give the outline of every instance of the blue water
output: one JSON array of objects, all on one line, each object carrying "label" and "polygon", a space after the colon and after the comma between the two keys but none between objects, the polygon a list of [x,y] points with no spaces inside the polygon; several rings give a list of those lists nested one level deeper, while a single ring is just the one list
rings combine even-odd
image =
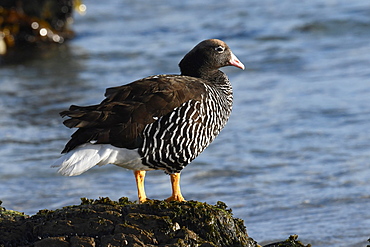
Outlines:
[{"label": "blue water", "polygon": [[[225,40],[246,67],[245,71],[229,67],[224,69],[233,84],[235,103],[229,123],[212,145],[182,172],[182,190],[186,199],[203,201],[213,204],[220,200],[232,208],[235,216],[244,219],[250,236],[262,244],[287,238],[291,234],[298,234],[301,241],[320,247],[334,246],[339,247],[365,246],[370,232],[370,2],[359,0],[310,0],[300,1],[288,0],[172,1],[168,0],[148,1],[111,0],[107,2],[85,0],[88,10],[85,16],[75,15],[74,29],[78,36],[68,44],[37,52],[32,59],[25,59],[21,62],[4,65],[0,69],[0,199],[6,208],[33,214],[42,209],[53,209],[72,204],[79,204],[81,197],[95,198],[108,196],[115,199],[125,196],[136,201],[136,189],[132,172],[113,166],[97,167],[78,177],[61,177],[50,167],[73,132],[62,125],[58,112],[74,104],[85,105],[99,103],[103,98],[105,88],[120,85],[149,75],[178,72],[177,64],[185,53],[202,39],[219,38]],[[164,199],[170,195],[169,177],[161,172],[148,173],[146,185],[149,198]]]}]

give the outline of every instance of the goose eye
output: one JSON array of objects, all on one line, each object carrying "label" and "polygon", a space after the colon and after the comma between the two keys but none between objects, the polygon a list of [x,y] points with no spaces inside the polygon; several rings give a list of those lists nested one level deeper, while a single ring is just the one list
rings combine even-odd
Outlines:
[{"label": "goose eye", "polygon": [[216,51],[220,53],[224,52],[225,48],[223,46],[219,46],[215,48]]}]

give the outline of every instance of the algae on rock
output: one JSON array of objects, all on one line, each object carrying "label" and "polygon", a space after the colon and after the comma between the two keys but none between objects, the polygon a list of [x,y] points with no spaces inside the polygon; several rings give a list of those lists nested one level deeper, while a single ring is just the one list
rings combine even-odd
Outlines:
[{"label": "algae on rock", "polygon": [[224,246],[246,246],[251,247],[258,246],[254,240],[248,237],[243,221],[232,217],[231,211],[224,203],[219,202],[214,206],[204,203],[192,201],[184,202],[171,202],[151,200],[143,204],[136,204],[123,197],[118,202],[105,198],[94,200],[83,198],[80,206],[70,206],[55,210],[40,210],[36,215],[29,217],[16,217],[0,220],[0,229],[2,233],[0,237],[0,246],[22,246],[32,245],[40,247],[45,246],[164,246],[172,247],[189,246]]},{"label": "algae on rock", "polygon": [[298,239],[298,235],[291,235],[287,240],[280,242],[270,244],[263,246],[266,247],[311,247],[311,245],[309,244],[305,246],[301,242],[296,239]]},{"label": "algae on rock", "polygon": [[[70,206],[55,210],[41,210],[35,215],[30,217],[22,213],[6,209],[0,206],[0,247],[21,246],[48,247],[54,246],[61,247],[75,247],[79,246],[90,247],[109,247],[127,246],[132,247],[145,246],[152,247],[156,246],[169,247],[226,247],[230,246],[261,247],[252,238],[248,237],[243,221],[232,216],[231,209],[227,209],[226,203],[219,202],[214,206],[204,203],[194,201],[182,202],[171,202],[151,200],[143,204],[136,204],[123,197],[117,202],[104,197],[97,200],[82,198],[80,205]],[[292,235],[286,241],[265,245],[265,247],[306,247],[297,239],[298,235]]]}]

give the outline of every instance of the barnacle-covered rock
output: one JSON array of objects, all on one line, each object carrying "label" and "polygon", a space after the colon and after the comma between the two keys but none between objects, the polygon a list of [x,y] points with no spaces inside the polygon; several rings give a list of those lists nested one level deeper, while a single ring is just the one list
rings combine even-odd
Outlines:
[{"label": "barnacle-covered rock", "polygon": [[298,239],[298,235],[291,235],[287,240],[279,242],[266,245],[263,247],[311,247],[311,245],[310,244],[306,245],[302,244],[301,242],[296,239]]},{"label": "barnacle-covered rock", "polygon": [[246,246],[251,247],[258,246],[256,242],[248,236],[242,220],[233,217],[231,211],[224,203],[220,202],[213,206],[208,204],[194,201],[182,202],[171,202],[151,200],[142,204],[131,203],[127,198],[121,198],[118,202],[105,198],[94,200],[83,198],[80,206],[70,206],[55,210],[40,210],[36,215],[29,217],[11,217],[0,220],[0,229],[2,233],[0,237],[0,246],[20,246],[24,245],[47,246],[171,246],[224,246]]},{"label": "barnacle-covered rock", "polygon": [[[137,204],[124,197],[115,202],[107,198],[101,198],[97,200],[82,198],[80,205],[69,206],[55,210],[41,210],[35,215],[31,217],[21,213],[0,207],[0,247],[15,246],[28,246],[43,247],[58,246],[74,247],[78,246],[93,247],[115,247],[123,246],[134,247],[143,246],[152,247],[156,246],[169,247],[261,247],[258,243],[248,236],[243,221],[233,217],[232,212],[223,202],[219,202],[215,205],[194,201],[182,202],[173,202],[150,200],[142,204]],[[298,235],[292,235],[285,241],[269,244],[263,247],[307,247],[297,240]]]}]

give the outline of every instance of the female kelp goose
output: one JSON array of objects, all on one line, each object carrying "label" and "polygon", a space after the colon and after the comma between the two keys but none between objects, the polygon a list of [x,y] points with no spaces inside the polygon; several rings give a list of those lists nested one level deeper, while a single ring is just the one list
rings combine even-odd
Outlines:
[{"label": "female kelp goose", "polygon": [[53,166],[59,168],[58,172],[64,175],[71,176],[78,175],[97,165],[114,164],[134,171],[138,192],[138,198],[141,203],[147,200],[144,188],[145,171],[160,169],[171,175],[172,195],[167,201],[184,201],[180,188],[180,171],[203,151],[214,139],[225,125],[232,110],[232,87],[226,75],[219,68],[230,65],[245,69],[243,65],[222,40],[210,39],[200,43],[191,50],[180,62],[181,75],[159,75],[147,77],[119,87],[108,88],[105,93],[106,99],[98,105],[83,107],[73,105],[66,111],[60,112],[61,116],[71,117],[64,121],[64,125],[70,128],[78,128],[61,153],[67,153],[57,160]]}]

